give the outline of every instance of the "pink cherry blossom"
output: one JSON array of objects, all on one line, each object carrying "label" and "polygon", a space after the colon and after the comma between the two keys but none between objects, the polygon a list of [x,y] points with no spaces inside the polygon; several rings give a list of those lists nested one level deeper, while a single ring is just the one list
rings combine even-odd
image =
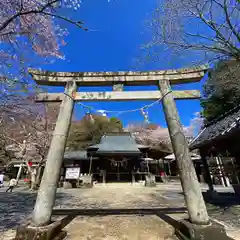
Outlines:
[{"label": "pink cherry blossom", "polygon": [[10,80],[13,76],[17,76],[18,80],[26,78],[26,68],[40,62],[35,63],[36,59],[44,59],[47,57],[53,57],[64,58],[60,51],[60,46],[65,44],[64,38],[68,33],[66,29],[62,27],[63,21],[81,27],[81,22],[77,19],[71,19],[72,11],[80,8],[81,0],[1,0],[0,3],[0,76],[5,76]]}]

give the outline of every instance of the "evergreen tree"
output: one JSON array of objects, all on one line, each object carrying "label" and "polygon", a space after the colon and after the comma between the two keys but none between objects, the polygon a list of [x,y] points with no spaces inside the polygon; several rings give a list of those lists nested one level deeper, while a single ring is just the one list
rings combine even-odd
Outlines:
[{"label": "evergreen tree", "polygon": [[216,67],[211,70],[208,75],[208,79],[204,85],[203,95],[203,99],[201,101],[201,105],[203,109],[202,114],[206,123],[215,119],[240,104],[240,61],[228,60],[230,61],[222,61],[217,64]]},{"label": "evergreen tree", "polygon": [[70,131],[67,144],[67,149],[74,150],[79,150],[86,149],[88,146],[99,143],[101,138],[105,133],[112,132],[119,132],[123,131],[123,126],[121,122],[118,118],[110,118],[110,119],[104,116],[98,115],[92,115],[92,116],[91,120],[89,116],[85,116],[83,119],[73,122],[71,125]]}]

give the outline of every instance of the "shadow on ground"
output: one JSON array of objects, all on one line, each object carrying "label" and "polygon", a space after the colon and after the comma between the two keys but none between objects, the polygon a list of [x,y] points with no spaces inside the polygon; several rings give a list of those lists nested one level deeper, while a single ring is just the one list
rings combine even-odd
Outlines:
[{"label": "shadow on ground", "polygon": [[[240,197],[235,194],[236,193],[228,192],[217,192],[217,195],[213,197],[208,194],[208,192],[202,192],[203,197],[206,204],[210,204],[216,206],[216,207],[225,208],[229,208],[236,205],[240,205]],[[183,192],[178,192],[178,194],[183,196]]]},{"label": "shadow on ground", "polygon": [[[228,192],[218,192],[217,196],[215,197],[210,197],[207,192],[202,192],[205,201],[209,216],[213,219],[217,220],[222,223],[228,228],[236,229],[240,227],[240,221],[239,217],[240,213],[240,197],[235,194],[236,193]],[[183,195],[183,193],[179,191],[179,194]]]},{"label": "shadow on ground", "polygon": [[218,192],[217,197],[211,198],[213,197],[209,197],[209,195],[205,192],[203,192],[203,195],[205,202],[213,205],[221,207],[226,208],[236,205],[240,205],[240,197],[235,194],[236,193],[224,192]]},{"label": "shadow on ground", "polygon": [[122,239],[123,234],[125,239],[140,239],[139,236],[142,236],[141,239],[155,238],[159,239],[159,236],[164,237],[160,239],[177,239],[174,234],[174,229],[176,226],[174,219],[166,217],[169,214],[186,213],[186,208],[153,208],[155,209],[147,208],[127,208],[120,209],[110,208],[106,209],[100,208],[102,209],[54,209],[53,216],[58,218],[61,225],[62,229],[67,226],[68,227],[63,230],[67,232],[70,239],[107,239],[107,236],[114,236],[114,239]]},{"label": "shadow on ground", "polygon": [[[33,210],[36,198],[36,193],[32,192],[23,192],[15,191],[17,192],[8,193],[4,192],[0,192],[0,232],[4,230],[11,229],[16,227],[23,223],[28,221],[29,217]],[[62,198],[66,199],[67,197],[65,193],[57,193],[57,199],[61,201]]]},{"label": "shadow on ground", "polygon": [[216,219],[221,222],[224,223],[227,228],[239,228],[240,226],[240,221],[239,217],[240,213],[240,199],[235,193],[231,193],[225,192],[223,193],[218,193],[218,196],[214,198],[209,198],[206,193],[203,193],[204,198],[205,200],[209,215],[213,218]]},{"label": "shadow on ground", "polygon": [[184,213],[186,212],[186,208],[139,208],[129,209],[123,208],[125,209],[54,209],[53,212],[53,216],[63,216],[67,215],[84,216],[99,216],[118,215],[152,215],[167,214],[180,213]]},{"label": "shadow on ground", "polygon": [[123,216],[129,215],[134,216],[132,215],[139,216],[154,215],[158,217],[162,220],[171,225],[175,228],[176,226],[176,221],[170,217],[167,216],[167,214],[186,213],[186,208],[181,207],[179,208],[158,208],[150,209],[152,208],[145,209],[147,208],[129,209],[54,209],[53,212],[53,217],[65,216],[60,220],[62,228],[66,226],[73,220],[78,216],[98,217],[109,216],[118,216],[125,215]]}]

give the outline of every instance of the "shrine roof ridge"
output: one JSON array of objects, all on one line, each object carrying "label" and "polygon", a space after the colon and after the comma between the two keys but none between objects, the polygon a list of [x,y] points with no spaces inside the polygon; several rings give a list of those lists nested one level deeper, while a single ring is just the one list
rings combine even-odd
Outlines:
[{"label": "shrine roof ridge", "polygon": [[222,115],[205,125],[201,132],[192,140],[189,147],[191,150],[203,147],[209,145],[207,146],[213,145],[219,140],[223,138],[228,139],[226,138],[235,132],[239,131],[240,115],[240,105],[239,105],[228,111]]}]

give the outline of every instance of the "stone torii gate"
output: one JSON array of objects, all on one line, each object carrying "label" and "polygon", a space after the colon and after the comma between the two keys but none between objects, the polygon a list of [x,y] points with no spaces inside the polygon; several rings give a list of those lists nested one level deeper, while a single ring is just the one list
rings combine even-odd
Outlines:
[{"label": "stone torii gate", "polygon": [[[194,167],[189,154],[188,143],[183,133],[183,129],[181,125],[174,99],[196,99],[200,98],[200,92],[196,90],[176,91],[171,91],[171,85],[198,82],[201,80],[208,68],[207,66],[199,66],[199,67],[175,70],[140,72],[135,72],[131,71],[127,72],[54,72],[34,70],[29,70],[29,72],[37,84],[51,86],[65,86],[65,93],[47,93],[37,94],[36,102],[61,102],[61,107],[47,158],[44,172],[33,212],[32,221],[35,226],[45,226],[49,224],[51,220],[52,211],[55,201],[56,190],[63,158],[64,151],[69,130],[74,105],[74,101],[113,101],[146,100],[153,100],[162,99],[163,107],[170,135],[180,174],[180,177],[190,221],[195,224],[202,225],[210,224],[208,215]],[[77,92],[77,88],[83,86],[113,86],[113,92]],[[124,86],[135,86],[138,85],[158,85],[159,91],[124,91]]]}]

